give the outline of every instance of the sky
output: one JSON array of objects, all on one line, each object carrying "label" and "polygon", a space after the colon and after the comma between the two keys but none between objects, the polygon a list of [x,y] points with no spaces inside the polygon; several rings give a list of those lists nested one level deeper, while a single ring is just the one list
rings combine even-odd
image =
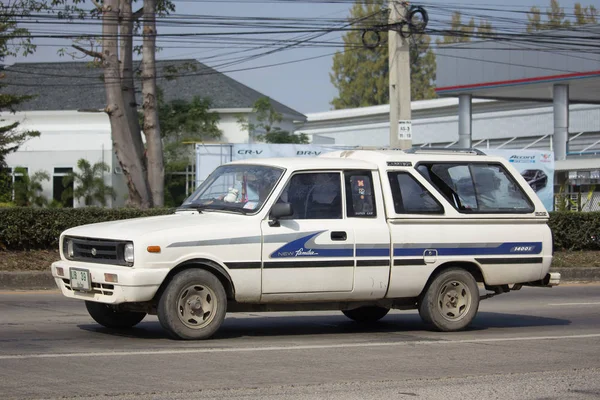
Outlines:
[{"label": "sky", "polygon": [[[194,58],[209,65],[252,88],[302,113],[324,112],[332,109],[330,102],[338,94],[329,77],[332,66],[332,54],[339,48],[321,47],[293,48],[236,65],[220,67],[226,61],[239,56],[240,49],[231,48],[227,45],[220,45],[216,48],[202,48],[195,43],[162,44],[162,49],[157,55],[157,60]],[[265,17],[310,19],[321,18],[346,18],[352,5],[348,0],[323,0],[318,3],[300,0],[283,3],[266,0],[226,0],[216,1],[194,0],[175,1],[177,15],[212,15],[232,17]],[[422,3],[412,2],[430,9],[430,24],[447,23],[452,9],[468,13],[475,8],[480,10],[470,12],[488,16],[493,26],[496,20],[501,24],[501,17],[525,18],[525,14],[518,14],[513,11],[526,12],[532,6],[537,5],[544,11],[550,1],[530,0],[483,0],[451,1],[428,0]],[[57,51],[70,45],[71,41],[52,39],[37,39],[38,48],[34,54],[27,57],[8,58],[4,61],[7,65],[16,62],[37,62],[70,61],[72,57],[58,55]],[[159,27],[159,33],[197,32],[201,28],[207,32],[217,32],[217,29],[193,27]],[[59,29],[91,32],[98,32],[99,26],[64,25]],[[570,14],[576,0],[563,0],[559,3]],[[600,1],[582,1],[583,6],[593,4],[600,10]],[[341,33],[336,32],[326,35],[326,39],[339,39]],[[290,34],[271,34],[266,37],[289,38]],[[229,32],[234,28],[221,28]],[[295,62],[307,58],[312,60]],[[274,66],[264,67],[274,64],[283,64]],[[502,12],[491,10],[507,10]]]}]

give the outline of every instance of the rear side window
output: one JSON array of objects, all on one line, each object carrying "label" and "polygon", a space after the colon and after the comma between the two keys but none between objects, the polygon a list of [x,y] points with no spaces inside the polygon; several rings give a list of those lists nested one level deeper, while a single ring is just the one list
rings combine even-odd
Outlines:
[{"label": "rear side window", "polygon": [[413,176],[408,173],[402,172],[389,172],[388,177],[392,191],[395,211],[398,214],[444,214],[444,209],[437,201]]},{"label": "rear side window", "polygon": [[533,211],[533,205],[520,187],[512,178],[502,165],[495,164],[475,163],[455,164],[435,164],[422,164],[416,169],[435,186],[458,211],[468,213],[528,213]]},{"label": "rear side window", "polygon": [[376,209],[373,184],[371,171],[349,171],[345,173],[346,200],[347,204],[347,213],[348,217],[376,217]]}]

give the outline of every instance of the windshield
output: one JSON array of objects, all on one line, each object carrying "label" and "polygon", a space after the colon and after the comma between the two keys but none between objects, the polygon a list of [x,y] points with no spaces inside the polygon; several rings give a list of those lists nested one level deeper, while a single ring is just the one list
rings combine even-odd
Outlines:
[{"label": "windshield", "polygon": [[244,165],[228,165],[218,167],[198,188],[193,194],[184,201],[182,208],[199,208],[209,210],[222,210],[245,213],[251,213],[257,211],[267,199],[272,190],[283,173],[282,169],[266,166]]}]

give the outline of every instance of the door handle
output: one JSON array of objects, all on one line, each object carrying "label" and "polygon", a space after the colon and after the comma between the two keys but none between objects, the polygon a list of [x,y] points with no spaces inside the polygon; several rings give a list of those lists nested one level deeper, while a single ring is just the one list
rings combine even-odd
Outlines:
[{"label": "door handle", "polygon": [[347,233],[344,231],[332,231],[331,234],[331,240],[336,241],[345,241],[347,238]]}]

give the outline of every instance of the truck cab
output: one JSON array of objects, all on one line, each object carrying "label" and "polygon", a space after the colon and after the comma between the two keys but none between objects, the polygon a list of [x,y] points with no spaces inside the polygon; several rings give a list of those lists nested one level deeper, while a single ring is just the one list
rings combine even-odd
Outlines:
[{"label": "truck cab", "polygon": [[219,166],[173,214],[73,227],[61,234],[61,260],[51,265],[53,276],[65,296],[84,300],[91,316],[103,326],[124,329],[139,323],[147,314],[157,314],[162,326],[174,338],[207,339],[217,331],[228,311],[338,310],[359,323],[372,323],[384,317],[390,309],[418,309],[423,320],[434,329],[445,331],[465,329],[475,317],[480,299],[528,286],[553,286],[559,283],[560,275],[548,273],[552,258],[552,238],[546,210],[532,188],[506,160],[470,150],[344,150],[312,158],[276,158],[239,161]]}]

